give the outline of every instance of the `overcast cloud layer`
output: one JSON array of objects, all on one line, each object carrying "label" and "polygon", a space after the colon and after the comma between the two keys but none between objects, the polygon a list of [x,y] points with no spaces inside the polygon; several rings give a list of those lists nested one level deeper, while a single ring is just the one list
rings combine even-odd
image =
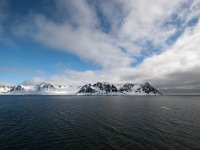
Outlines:
[{"label": "overcast cloud layer", "polygon": [[[42,78],[38,77],[26,82],[39,82],[43,80],[62,83],[75,83],[77,84],[89,82],[103,81],[120,82],[143,82],[147,81],[152,83],[158,87],[164,89],[172,88],[187,89],[200,89],[200,25],[199,21],[200,13],[200,0],[175,0],[171,1],[167,0],[96,0],[92,1],[82,0],[54,0],[53,12],[50,16],[46,14],[30,12],[28,15],[18,20],[12,30],[12,33],[18,38],[28,38],[44,45],[49,48],[74,54],[79,57],[84,61],[91,63],[100,67],[98,71],[89,70],[81,72],[66,68],[62,73],[56,74],[49,78]],[[1,25],[4,19],[0,19],[0,34],[4,34]],[[0,8],[0,16],[4,11]]]}]

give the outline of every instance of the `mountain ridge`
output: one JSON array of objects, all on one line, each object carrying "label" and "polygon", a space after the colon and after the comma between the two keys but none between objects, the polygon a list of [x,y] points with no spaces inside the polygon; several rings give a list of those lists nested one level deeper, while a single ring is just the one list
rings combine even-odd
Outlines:
[{"label": "mountain ridge", "polygon": [[41,83],[36,85],[23,85],[23,84],[15,86],[11,86],[7,87],[3,85],[0,85],[0,94],[3,95],[3,94],[8,95],[163,95],[163,94],[147,82],[142,84],[126,83],[122,84],[118,84],[106,82],[97,82],[93,84],[89,83],[82,86],[67,85],[55,84],[44,82]]},{"label": "mountain ridge", "polygon": [[137,84],[129,83],[121,84],[121,86],[116,84],[113,84],[105,82],[101,83],[102,82],[98,82],[92,85],[90,83],[83,86],[81,88],[78,92],[79,95],[162,95],[162,93],[160,92],[152,86],[147,82],[143,84]]}]

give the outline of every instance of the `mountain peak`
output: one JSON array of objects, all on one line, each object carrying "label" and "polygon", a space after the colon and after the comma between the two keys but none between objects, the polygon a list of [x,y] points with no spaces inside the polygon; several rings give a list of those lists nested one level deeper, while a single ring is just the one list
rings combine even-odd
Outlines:
[{"label": "mountain peak", "polygon": [[51,90],[55,91],[56,89],[52,84],[44,82],[42,82],[39,86],[39,90]]}]

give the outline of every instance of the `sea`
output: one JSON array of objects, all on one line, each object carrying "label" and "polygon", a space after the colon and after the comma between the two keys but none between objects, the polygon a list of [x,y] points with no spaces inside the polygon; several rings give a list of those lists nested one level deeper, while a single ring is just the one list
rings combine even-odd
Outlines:
[{"label": "sea", "polygon": [[0,149],[3,150],[58,150],[132,150],[200,150],[200,96],[33,96],[0,96]]}]

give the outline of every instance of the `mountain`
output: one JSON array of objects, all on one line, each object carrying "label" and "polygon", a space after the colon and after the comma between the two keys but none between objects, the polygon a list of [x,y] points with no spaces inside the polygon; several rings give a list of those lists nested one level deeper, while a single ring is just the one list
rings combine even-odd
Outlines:
[{"label": "mountain", "polygon": [[119,90],[120,91],[125,94],[128,95],[162,95],[162,93],[160,92],[148,83],[147,82],[143,84],[137,84],[127,83],[122,86]]},{"label": "mountain", "polygon": [[76,86],[68,85],[61,85],[53,84],[44,82],[37,85],[19,85],[14,87],[9,91],[5,94],[12,95],[75,95],[75,94],[78,90]]},{"label": "mountain", "polygon": [[79,95],[162,95],[162,93],[160,92],[148,83],[140,84],[127,83],[123,84],[112,84],[104,82],[105,83],[98,82],[94,84],[87,84],[82,87],[78,92]]},{"label": "mountain", "polygon": [[0,95],[2,93],[6,93],[12,89],[14,87],[5,85],[0,85]]},{"label": "mountain", "polygon": [[112,84],[106,83],[107,82],[101,83],[102,82],[98,82],[92,85],[90,84],[87,84],[82,87],[81,88],[78,92],[77,94],[82,95],[119,95],[120,93],[116,87]]},{"label": "mountain", "polygon": [[1,85],[0,88],[0,92],[1,94],[12,95],[162,95],[162,93],[148,83],[140,84],[127,83],[123,84],[113,84],[106,82],[98,82],[94,84],[89,83],[83,86],[66,85],[54,84],[44,82],[36,85],[25,85],[9,86],[5,86]]},{"label": "mountain", "polygon": [[53,84],[42,82],[44,83],[41,83],[38,87],[39,92],[40,91],[44,90],[45,92],[45,90],[48,91],[56,91],[56,87],[55,89],[54,85],[51,85]]}]

